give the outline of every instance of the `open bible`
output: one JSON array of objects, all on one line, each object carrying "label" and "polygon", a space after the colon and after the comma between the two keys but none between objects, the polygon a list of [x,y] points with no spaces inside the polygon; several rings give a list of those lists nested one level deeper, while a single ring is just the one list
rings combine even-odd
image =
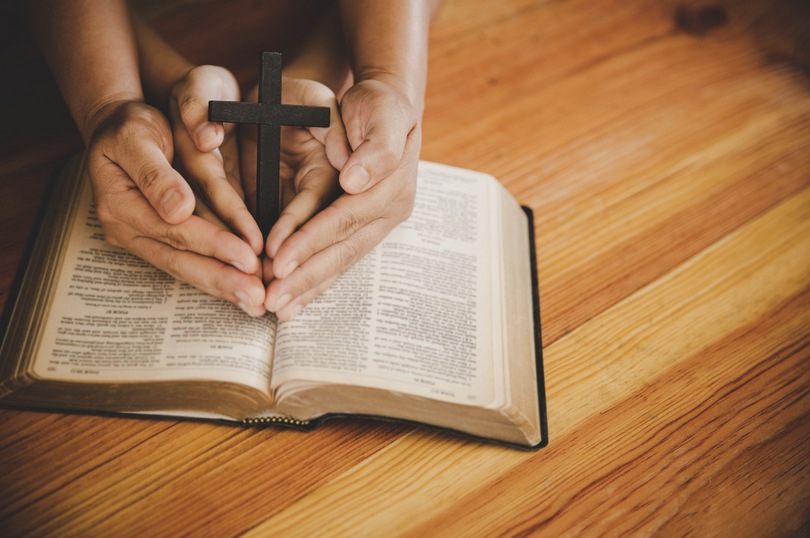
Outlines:
[{"label": "open bible", "polygon": [[281,322],[272,314],[252,319],[236,306],[178,281],[126,251],[106,243],[94,209],[90,185],[81,156],[65,165],[56,181],[27,261],[9,298],[4,318],[5,334],[0,352],[0,404],[33,408],[155,414],[231,420],[251,424],[276,422],[311,429],[331,415],[360,414],[420,423],[527,448],[545,446],[547,434],[532,218],[491,175],[420,161],[416,203],[413,215],[291,321]]}]

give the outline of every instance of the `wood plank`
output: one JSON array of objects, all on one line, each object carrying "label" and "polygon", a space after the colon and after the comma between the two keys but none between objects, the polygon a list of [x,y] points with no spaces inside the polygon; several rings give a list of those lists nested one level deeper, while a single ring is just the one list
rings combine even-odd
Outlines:
[{"label": "wood plank", "polygon": [[[661,505],[646,503],[651,493],[666,484],[673,492],[688,482],[690,475],[677,473],[698,461],[697,456],[733,459],[735,452],[769,439],[787,422],[806,418],[810,412],[810,269],[810,189],[805,189],[668,274],[545,349],[550,430],[555,436],[552,449],[536,455],[488,446],[473,447],[471,442],[415,432],[262,523],[251,533],[326,535],[341,534],[392,535],[412,531],[413,535],[491,535],[503,528],[504,521],[513,521],[512,534],[536,529],[549,518],[559,523],[545,530],[552,537],[565,530],[586,530],[581,511],[562,518],[560,514],[587,496],[585,515],[614,529],[647,533],[635,525],[662,525],[678,511],[659,521]],[[659,458],[641,467],[636,460],[654,448]],[[626,482],[631,501],[616,494],[618,478]],[[757,375],[765,376],[754,390],[746,384]],[[614,499],[616,514],[605,512],[607,499]],[[658,477],[665,482],[650,482],[662,465],[670,466]],[[705,482],[718,470],[707,469],[700,477]],[[733,400],[714,407],[725,393]],[[656,495],[658,503],[666,503],[670,495]],[[596,535],[607,530],[604,526],[590,530]],[[732,345],[744,335],[746,346]],[[754,330],[772,316],[762,332]],[[683,439],[691,439],[689,447],[682,446]],[[545,507],[538,514],[530,506]],[[602,479],[610,488],[597,487]],[[615,518],[630,513],[621,523]]]},{"label": "wood plank", "polygon": [[[808,186],[810,171],[810,4],[797,0],[725,0],[715,3],[674,0],[447,0],[432,31],[422,158],[492,172],[524,203],[535,209],[551,425],[551,446],[534,455],[421,429],[359,420],[336,421],[309,435],[276,428],[249,430],[197,422],[0,411],[0,527],[6,535],[219,535],[520,535],[616,534],[802,536],[810,529],[808,384],[810,319],[808,300]],[[82,144],[44,63],[18,27],[1,20],[0,66],[13,84],[0,85],[0,101],[7,103],[0,150],[0,300],[3,304],[52,170]],[[301,30],[295,23],[273,31],[265,24],[270,11],[287,7],[243,0],[212,0],[161,15],[155,23],[173,44],[196,59],[232,67],[243,87],[254,82],[257,51]],[[34,118],[20,116],[25,104],[42,103]]]},{"label": "wood plank", "polygon": [[[316,432],[306,435],[284,428],[240,428],[193,421],[151,420],[24,413],[13,447],[3,447],[4,456],[0,462],[0,490],[5,493],[0,525],[16,536],[31,533],[44,536],[61,536],[68,528],[72,535],[173,535],[160,513],[173,513],[174,524],[188,532],[211,532],[215,535],[233,535],[260,521],[269,510],[277,511],[331,477],[361,461],[411,427],[399,424],[383,424],[360,420],[344,420],[339,427],[329,423]],[[31,416],[44,416],[49,420],[62,419],[52,427],[30,420]],[[54,466],[71,470],[53,477]],[[156,495],[165,499],[158,506],[153,502]],[[349,434],[353,443],[340,443]],[[238,513],[238,518],[224,517]]]},{"label": "wood plank", "polygon": [[[810,422],[806,419],[810,406],[810,343],[807,334],[810,288],[797,298],[778,306],[778,314],[765,327],[756,322],[733,333],[671,369],[650,378],[647,385],[624,400],[579,424],[549,452],[514,467],[487,487],[475,489],[436,517],[413,529],[412,536],[428,530],[439,535],[488,535],[504,530],[503,521],[510,521],[507,534],[536,533],[543,536],[624,534],[635,535],[716,535],[787,536],[804,522],[808,501],[806,457]],[[774,508],[786,516],[778,520],[770,516]],[[749,360],[741,368],[737,359],[741,353]],[[698,393],[685,400],[684,393]],[[784,453],[786,460],[772,459]],[[758,465],[745,465],[752,459]]]},{"label": "wood plank", "polygon": [[[437,35],[440,45],[488,51],[477,55],[448,54],[431,66],[440,91],[428,93],[423,158],[441,159],[445,156],[433,147],[457,156],[453,164],[481,169],[498,176],[521,202],[534,200],[545,345],[664,273],[810,181],[810,94],[804,81],[763,62],[763,51],[752,41],[739,38],[748,21],[736,15],[737,2],[729,7],[732,23],[700,38],[675,29],[676,2],[655,4],[570,2],[558,9],[539,7],[487,32],[468,31],[466,40],[456,45]],[[583,39],[573,30],[590,17],[600,22],[588,26],[591,46],[578,46],[570,55],[571,39]],[[471,84],[454,89],[449,82],[463,69],[476,73]],[[504,56],[486,40],[493,34],[510,43],[512,54]],[[547,29],[548,10],[573,23]],[[520,43],[532,32],[543,35],[532,44]],[[579,300],[569,300],[574,288]],[[603,33],[614,37],[601,42]]]}]

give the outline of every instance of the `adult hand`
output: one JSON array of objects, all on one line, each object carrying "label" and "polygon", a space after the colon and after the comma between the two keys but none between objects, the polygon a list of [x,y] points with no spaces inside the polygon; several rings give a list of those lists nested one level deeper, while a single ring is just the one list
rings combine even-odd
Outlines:
[{"label": "adult hand", "polygon": [[137,101],[114,101],[100,108],[93,116],[94,125],[88,146],[87,161],[98,216],[107,239],[110,243],[127,249],[166,272],[207,292],[238,304],[251,315],[262,315],[265,291],[261,281],[254,273],[259,270],[259,260],[249,245],[222,227],[193,214],[195,203],[194,193],[181,175],[171,167],[174,149],[171,129],[165,117],[157,110]]},{"label": "adult hand", "polygon": [[276,277],[269,285],[265,305],[268,310],[275,311],[280,319],[289,319],[330,286],[339,275],[364,256],[396,226],[410,216],[415,198],[417,168],[421,144],[421,129],[418,112],[394,79],[367,79],[356,84],[346,92],[341,103],[341,111],[352,153],[341,168],[339,180],[345,193],[287,238],[272,255],[272,266],[265,265],[265,279]]}]

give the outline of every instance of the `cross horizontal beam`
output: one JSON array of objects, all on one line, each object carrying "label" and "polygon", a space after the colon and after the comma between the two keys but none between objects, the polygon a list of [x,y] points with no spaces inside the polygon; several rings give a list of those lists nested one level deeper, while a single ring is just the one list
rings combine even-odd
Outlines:
[{"label": "cross horizontal beam", "polygon": [[278,125],[308,127],[328,127],[330,123],[330,108],[296,105],[219,101],[209,101],[209,121],[273,125]]}]

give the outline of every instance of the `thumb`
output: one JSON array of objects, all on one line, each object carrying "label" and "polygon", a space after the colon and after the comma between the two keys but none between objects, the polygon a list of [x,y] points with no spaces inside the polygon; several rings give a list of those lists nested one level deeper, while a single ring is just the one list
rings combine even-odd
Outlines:
[{"label": "thumb", "polygon": [[330,122],[329,127],[309,127],[308,129],[314,138],[324,145],[328,161],[336,170],[340,170],[348,159],[350,150],[338,103],[334,93],[326,85],[310,80],[284,77],[282,83],[282,102],[286,104],[326,107],[330,109]]},{"label": "thumb", "polygon": [[[172,88],[171,110],[172,120],[176,123],[179,117],[198,150],[204,152],[212,151],[221,145],[225,137],[226,127],[221,123],[208,121],[209,101],[214,100],[239,101],[239,95],[238,85],[232,74],[225,68],[207,65],[194,68]],[[232,130],[235,126],[229,123],[227,130]]]},{"label": "thumb", "polygon": [[416,122],[409,122],[407,114],[398,113],[396,107],[387,107],[373,106],[367,110],[348,104],[342,112],[346,122],[348,138],[354,150],[341,169],[340,184],[347,193],[356,194],[367,190],[395,171],[402,157],[408,137],[417,126]]},{"label": "thumb", "polygon": [[195,198],[192,190],[185,180],[170,164],[169,158],[155,141],[145,138],[130,146],[130,150],[120,157],[117,163],[132,180],[164,221],[170,224],[178,224],[188,219],[194,211],[195,205]]}]

